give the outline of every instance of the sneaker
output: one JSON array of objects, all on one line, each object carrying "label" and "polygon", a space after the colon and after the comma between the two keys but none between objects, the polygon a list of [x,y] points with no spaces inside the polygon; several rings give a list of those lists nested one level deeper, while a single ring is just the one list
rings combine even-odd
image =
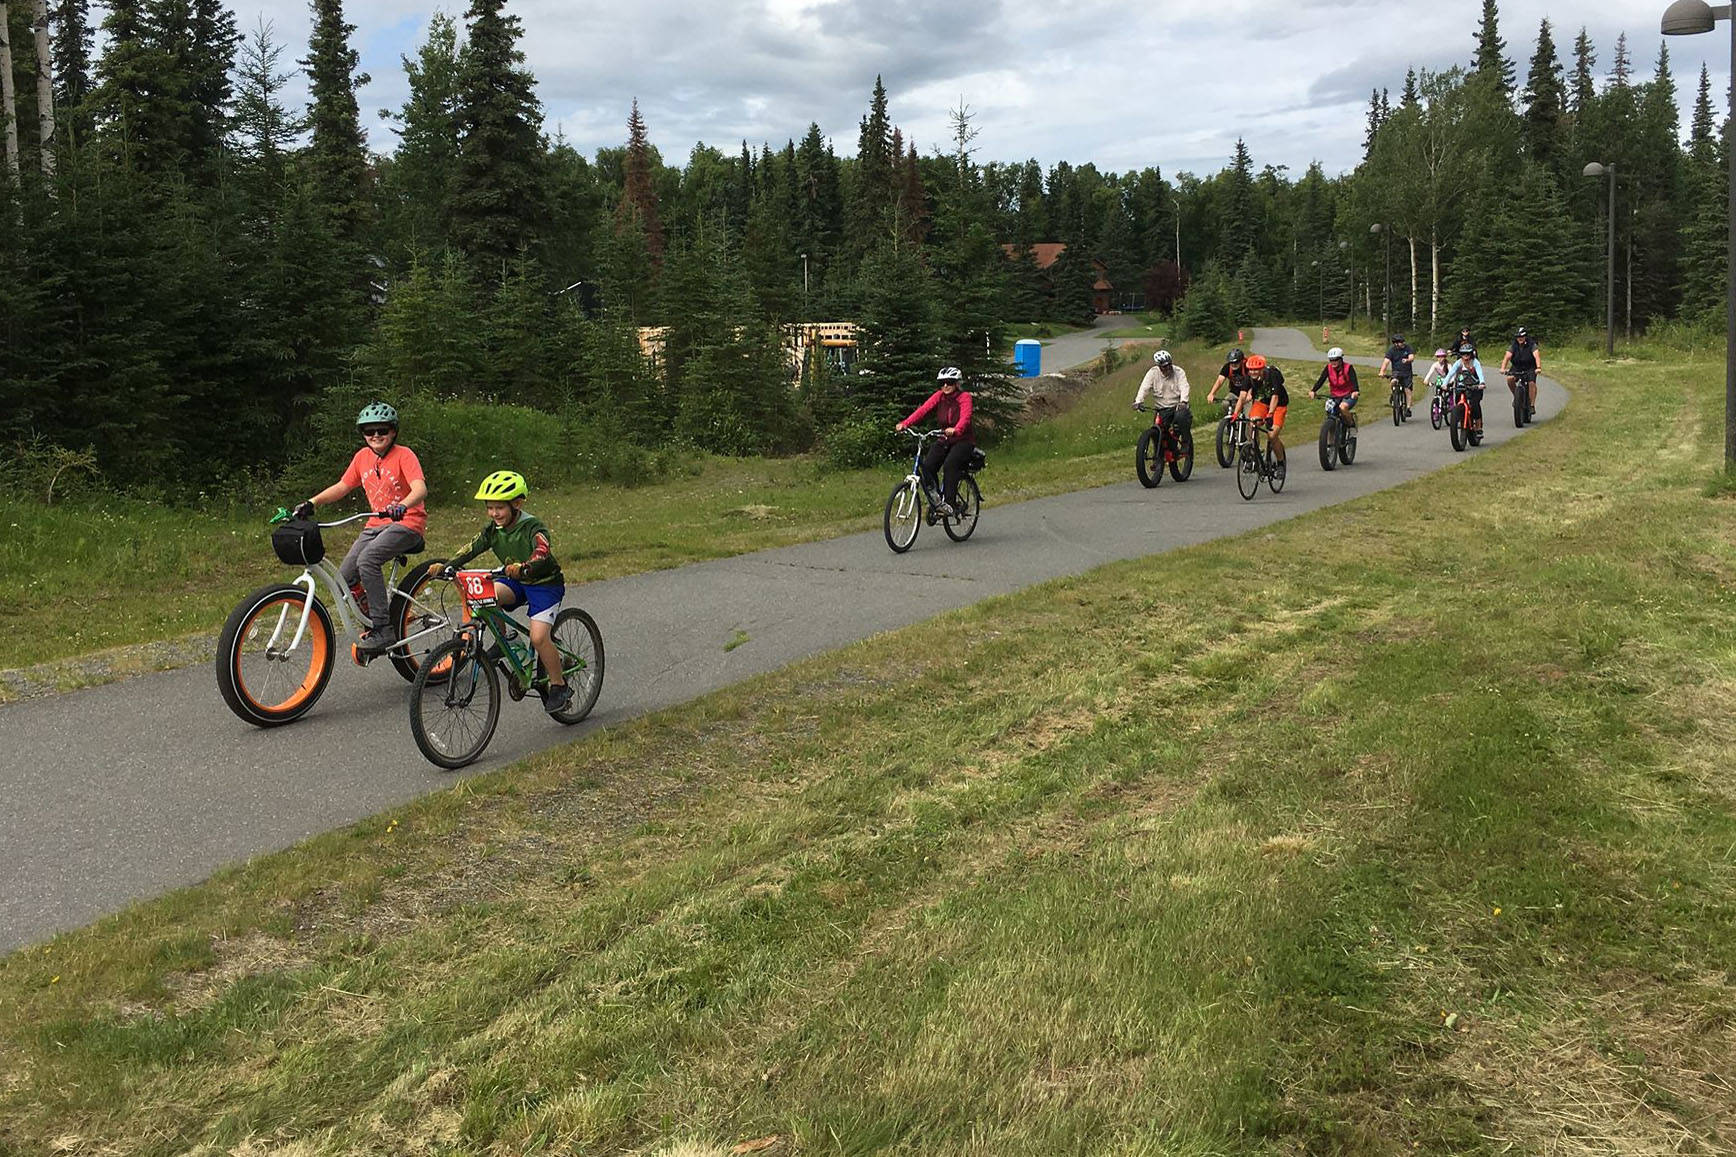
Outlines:
[{"label": "sneaker", "polygon": [[372,656],[385,653],[398,644],[399,640],[396,630],[389,626],[377,626],[364,633],[357,648],[359,653]]},{"label": "sneaker", "polygon": [[557,714],[571,706],[572,694],[570,687],[566,685],[556,687],[551,687],[544,694],[544,710],[550,714]]},{"label": "sneaker", "polygon": [[941,518],[950,518],[954,517],[956,512],[952,506],[943,501],[936,505],[936,511]]}]

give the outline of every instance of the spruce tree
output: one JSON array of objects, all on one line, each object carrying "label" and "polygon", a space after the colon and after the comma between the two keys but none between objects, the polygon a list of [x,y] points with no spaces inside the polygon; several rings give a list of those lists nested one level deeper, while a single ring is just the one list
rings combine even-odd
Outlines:
[{"label": "spruce tree", "polygon": [[864,253],[877,246],[884,237],[893,218],[898,197],[898,170],[903,156],[893,148],[893,127],[890,120],[888,96],[882,79],[877,76],[868,112],[860,122],[854,186],[847,215],[849,240],[857,253]]},{"label": "spruce tree", "polygon": [[1582,26],[1575,40],[1574,53],[1575,64],[1569,92],[1568,107],[1577,119],[1590,110],[1596,98],[1595,69],[1596,57],[1586,29]]},{"label": "spruce tree", "polygon": [[649,143],[647,130],[634,99],[628,123],[628,139],[625,156],[623,190],[616,210],[615,225],[617,234],[639,233],[653,268],[661,263],[665,247],[665,238],[659,211],[659,199],[654,180],[653,167],[657,163]]},{"label": "spruce tree", "polygon": [[932,283],[918,251],[887,238],[863,261],[858,274],[860,366],[869,372],[853,380],[850,399],[852,413],[883,430],[898,422],[932,391],[941,347],[938,310]]},{"label": "spruce tree", "polygon": [[193,0],[190,23],[188,95],[192,117],[190,149],[195,165],[208,172],[213,172],[219,167],[233,96],[231,76],[236,64],[236,53],[242,39],[233,14],[218,0]]},{"label": "spruce tree", "polygon": [[343,0],[311,0],[313,26],[308,57],[299,62],[308,74],[311,97],[308,119],[311,139],[304,156],[314,196],[331,222],[333,235],[343,244],[354,245],[363,241],[369,222],[368,194],[369,168],[355,91],[369,79],[357,71],[360,56],[350,43],[355,27],[344,20]]},{"label": "spruce tree", "polygon": [[1565,114],[1566,93],[1548,19],[1544,17],[1540,24],[1536,49],[1532,58],[1526,86],[1524,120],[1527,147],[1533,159],[1550,165],[1556,160],[1561,147],[1562,120]]},{"label": "spruce tree", "polygon": [[460,147],[456,178],[450,193],[453,235],[459,246],[473,258],[491,281],[501,280],[508,258],[537,244],[547,220],[544,184],[540,105],[518,41],[523,29],[518,17],[504,14],[505,0],[472,0],[467,14],[468,40],[462,55],[457,102]]},{"label": "spruce tree", "polygon": [[[57,109],[63,110],[63,117],[82,130],[87,126],[80,121],[84,114],[82,108],[90,92],[92,81],[92,37],[87,0],[58,0],[53,9],[53,44],[54,98]],[[75,134],[74,145],[83,140],[85,132]]]},{"label": "spruce tree", "polygon": [[391,227],[395,240],[410,250],[439,250],[451,237],[451,194],[458,178],[460,141],[459,102],[461,64],[456,23],[449,15],[436,11],[430,19],[428,33],[415,58],[401,58],[410,92],[395,121],[400,140],[385,179]]},{"label": "spruce tree", "polygon": [[1420,106],[1420,94],[1417,75],[1414,67],[1407,70],[1401,97],[1401,108],[1414,109]]},{"label": "spruce tree", "polygon": [[1515,74],[1513,65],[1505,57],[1505,45],[1498,32],[1498,10],[1496,0],[1483,0],[1482,14],[1475,38],[1476,48],[1472,72],[1484,77],[1493,84],[1504,98],[1510,99],[1513,93]]}]

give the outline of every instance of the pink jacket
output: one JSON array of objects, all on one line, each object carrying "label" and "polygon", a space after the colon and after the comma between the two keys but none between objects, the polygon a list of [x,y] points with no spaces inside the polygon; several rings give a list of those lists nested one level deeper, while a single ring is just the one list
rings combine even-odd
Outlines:
[{"label": "pink jacket", "polygon": [[903,426],[912,426],[932,412],[940,428],[956,428],[957,434],[942,440],[949,443],[970,440],[972,436],[970,426],[972,411],[972,397],[969,392],[961,390],[949,399],[942,390],[937,390],[904,421]]}]

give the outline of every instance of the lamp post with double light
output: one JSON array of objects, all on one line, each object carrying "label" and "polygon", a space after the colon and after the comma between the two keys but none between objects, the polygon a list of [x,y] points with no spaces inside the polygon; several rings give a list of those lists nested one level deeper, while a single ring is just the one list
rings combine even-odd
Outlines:
[{"label": "lamp post with double light", "polygon": [[1390,317],[1391,275],[1391,226],[1376,222],[1370,229],[1371,234],[1381,238],[1384,248],[1383,317],[1383,340],[1392,333],[1392,327]]},{"label": "lamp post with double light", "polygon": [[[1736,474],[1736,195],[1729,198],[1727,250],[1725,469]],[[1701,0],[1676,0],[1664,12],[1660,24],[1662,34],[1671,36],[1701,34],[1713,31],[1718,20],[1729,21],[1731,30],[1732,86],[1729,99],[1732,115],[1736,119],[1736,19],[1732,19],[1732,6],[1727,4],[1714,7]],[[1736,147],[1728,150],[1728,185],[1731,192],[1736,194]],[[1613,302],[1611,308],[1611,327],[1613,331]]]}]

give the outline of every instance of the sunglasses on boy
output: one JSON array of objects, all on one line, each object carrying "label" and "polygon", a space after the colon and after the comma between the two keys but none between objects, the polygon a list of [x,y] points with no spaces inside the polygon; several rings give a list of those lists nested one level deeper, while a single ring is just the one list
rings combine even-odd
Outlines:
[{"label": "sunglasses on boy", "polygon": [[362,429],[361,432],[364,437],[380,437],[389,435],[393,432],[393,428],[389,426],[370,426]]}]

